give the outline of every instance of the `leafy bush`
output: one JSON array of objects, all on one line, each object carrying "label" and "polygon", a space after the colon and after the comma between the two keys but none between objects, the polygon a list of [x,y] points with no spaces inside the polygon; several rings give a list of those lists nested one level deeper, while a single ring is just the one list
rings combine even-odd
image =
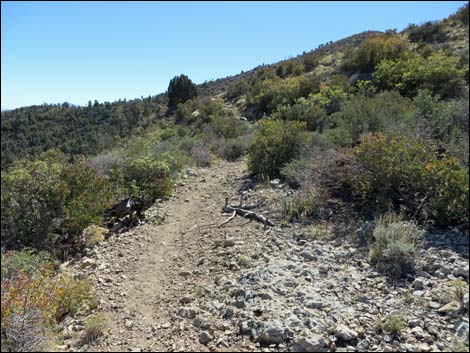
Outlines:
[{"label": "leafy bush", "polygon": [[226,96],[229,99],[233,99],[241,96],[247,93],[249,89],[249,84],[244,80],[239,80],[230,85],[227,89]]},{"label": "leafy bush", "polygon": [[282,202],[282,212],[285,219],[289,222],[294,220],[299,221],[304,218],[308,218],[313,217],[319,213],[320,206],[320,202],[318,196],[310,190],[308,190],[295,197],[285,198]]},{"label": "leafy bush", "polygon": [[468,2],[463,6],[458,9],[458,10],[454,15],[450,16],[450,18],[460,22],[464,25],[467,26],[469,25],[469,4]]},{"label": "leafy bush", "polygon": [[393,276],[400,277],[414,270],[414,265],[417,243],[421,238],[424,232],[411,222],[402,221],[389,217],[379,218],[373,234],[374,241],[371,245],[369,253],[371,262],[376,265],[380,269]]},{"label": "leafy bush", "polygon": [[360,95],[353,96],[350,100],[345,103],[340,111],[335,116],[328,119],[334,123],[334,127],[343,127],[348,133],[348,141],[356,142],[363,133],[370,132],[394,132],[411,125],[411,117],[412,108],[409,100],[402,97],[397,93],[393,92],[384,92],[375,96],[371,97]]},{"label": "leafy bush", "polygon": [[293,120],[302,121],[306,123],[307,129],[313,131],[322,128],[326,118],[326,112],[320,105],[315,103],[313,99],[309,99],[302,97],[297,99],[293,105],[288,106],[285,105],[278,107],[277,111],[273,113],[273,119]]},{"label": "leafy bush", "polygon": [[408,41],[393,33],[383,34],[375,36],[361,43],[357,49],[350,58],[346,58],[345,69],[362,72],[373,72],[378,64],[383,60],[394,60],[400,57],[404,53],[408,51],[410,46]]},{"label": "leafy bush", "polygon": [[468,221],[469,199],[468,168],[463,167],[455,157],[437,154],[435,146],[424,140],[413,137],[399,136],[395,138],[387,138],[382,132],[374,135],[367,135],[362,138],[360,145],[354,149],[354,154],[358,161],[360,168],[354,173],[353,189],[370,205],[374,205],[382,210],[403,208],[411,216],[432,220],[438,225],[454,224]]},{"label": "leafy bush", "polygon": [[105,318],[102,314],[98,314],[87,319],[85,324],[85,328],[82,340],[82,343],[87,344],[91,343],[104,334],[104,330],[106,326]]},{"label": "leafy bush", "polygon": [[454,97],[458,96],[462,91],[464,84],[464,71],[459,68],[459,57],[452,55],[447,55],[440,51],[431,54],[429,57],[425,58],[417,54],[411,54],[404,56],[397,60],[383,60],[377,66],[374,74],[374,78],[378,85],[383,89],[399,90],[401,94],[411,97],[417,94],[418,89],[427,89],[443,98]]},{"label": "leafy bush", "polygon": [[276,75],[280,77],[281,78],[285,78],[288,76],[293,75],[297,76],[301,74],[302,73],[304,68],[303,69],[303,65],[299,64],[301,63],[290,61],[282,63],[277,67],[276,71]]},{"label": "leafy bush", "polygon": [[136,158],[128,157],[122,164],[113,166],[110,175],[110,180],[117,185],[121,185],[127,190],[128,196],[140,197],[151,203],[156,199],[170,194],[173,185],[169,175],[170,171],[169,166],[165,161],[155,159],[149,155],[144,154]]},{"label": "leafy bush", "polygon": [[2,189],[1,204],[2,244],[8,248],[28,246],[39,248],[52,249],[58,237],[74,242],[86,226],[100,221],[104,210],[112,204],[114,198],[112,185],[103,177],[96,174],[91,166],[84,160],[79,160],[72,164],[66,163],[62,157],[47,156],[42,160],[18,163],[7,171],[2,171],[1,185]]},{"label": "leafy bush", "polygon": [[242,157],[246,152],[249,146],[249,142],[246,136],[242,136],[232,139],[227,139],[224,145],[223,150],[223,158],[229,161],[235,161]]},{"label": "leafy bush", "polygon": [[266,177],[275,177],[279,176],[281,168],[288,162],[296,157],[304,144],[308,141],[308,136],[305,132],[305,123],[295,121],[267,120],[263,119],[255,132],[252,143],[249,149],[249,158],[248,165],[251,172],[258,175]]},{"label": "leafy bush", "polygon": [[90,281],[77,280],[66,274],[55,275],[49,270],[42,269],[30,275],[20,271],[8,279],[2,277],[1,286],[1,318],[2,348],[11,349],[21,347],[28,344],[32,345],[26,349],[38,349],[37,345],[45,343],[47,329],[53,327],[67,314],[74,315],[87,307],[96,307],[97,303],[92,290],[92,285]]},{"label": "leafy bush", "polygon": [[309,98],[313,103],[319,106],[325,110],[328,115],[336,112],[340,110],[343,103],[349,99],[350,95],[342,86],[333,85],[329,86],[323,85],[318,93],[312,94]]},{"label": "leafy bush", "polygon": [[436,42],[441,43],[447,41],[447,35],[445,31],[444,24],[441,22],[433,22],[429,21],[419,26],[413,24],[408,26],[406,30],[408,32],[408,36],[411,42],[415,43],[418,42]]},{"label": "leafy bush", "polygon": [[31,276],[39,269],[44,269],[52,266],[52,262],[51,255],[45,251],[36,252],[32,249],[26,248],[19,251],[9,251],[5,253],[2,253],[1,259],[2,267],[2,279],[9,279],[21,270],[26,274]]},{"label": "leafy bush", "polygon": [[309,77],[301,76],[299,77],[292,77],[282,80],[278,77],[261,81],[256,81],[250,92],[247,96],[247,108],[255,110],[255,117],[259,118],[266,114],[270,114],[276,110],[280,105],[292,105],[298,97],[307,97],[311,93],[316,93],[319,89],[319,80],[315,77]]}]

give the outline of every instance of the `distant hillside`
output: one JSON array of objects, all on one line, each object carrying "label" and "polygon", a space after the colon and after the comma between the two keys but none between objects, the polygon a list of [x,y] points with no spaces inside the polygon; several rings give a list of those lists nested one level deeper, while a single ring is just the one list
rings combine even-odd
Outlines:
[{"label": "distant hillside", "polygon": [[[93,155],[113,146],[133,135],[137,135],[154,128],[163,120],[169,117],[167,109],[167,93],[160,94],[142,99],[122,100],[115,102],[91,102],[85,107],[74,107],[67,103],[25,107],[1,112],[1,165],[3,169],[19,158],[32,158],[51,148],[57,148],[71,156],[76,154]],[[356,80],[370,77],[370,73],[363,74],[355,68],[347,67],[352,52],[362,43],[383,33],[375,31],[366,31],[340,40],[333,43],[328,43],[294,58],[267,65],[261,65],[249,71],[198,85],[199,97],[221,96],[230,100],[241,113],[251,118],[258,118],[270,112],[269,107],[259,106],[268,103],[254,100],[256,91],[266,78],[280,80],[297,78],[304,81],[295,84],[308,86],[300,96],[307,95],[318,89],[319,82],[328,82],[336,76],[335,80]],[[440,22],[411,26],[398,35],[410,40],[416,48],[414,50],[422,52],[445,48],[456,52],[464,58],[466,49],[468,62],[468,18],[465,26],[465,11],[461,11]],[[252,93],[248,98],[245,94],[248,86]],[[279,91],[284,89],[279,85]]]}]

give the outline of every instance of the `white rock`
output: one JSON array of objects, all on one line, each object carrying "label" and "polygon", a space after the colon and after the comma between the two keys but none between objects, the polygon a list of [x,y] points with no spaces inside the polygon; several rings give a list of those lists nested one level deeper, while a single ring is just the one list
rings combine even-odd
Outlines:
[{"label": "white rock", "polygon": [[281,324],[279,321],[275,320],[274,321],[267,324],[264,328],[259,338],[259,341],[264,343],[271,344],[278,344],[283,342],[284,340],[284,328],[282,328]]},{"label": "white rock", "polygon": [[306,338],[300,338],[299,340],[295,341],[292,347],[292,351],[295,352],[317,352],[321,350],[321,349],[325,347],[325,343],[323,337],[319,335],[314,334]]},{"label": "white rock", "polygon": [[358,337],[358,333],[343,324],[341,324],[336,327],[335,334],[335,336],[345,341],[348,341],[356,339]]}]

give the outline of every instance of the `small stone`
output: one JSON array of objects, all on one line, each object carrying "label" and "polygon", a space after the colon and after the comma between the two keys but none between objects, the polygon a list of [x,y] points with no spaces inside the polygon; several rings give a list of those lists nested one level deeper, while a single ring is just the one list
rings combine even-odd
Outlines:
[{"label": "small stone", "polygon": [[335,334],[335,336],[345,341],[350,341],[355,339],[358,337],[358,333],[343,324],[341,324],[336,327]]},{"label": "small stone", "polygon": [[309,250],[305,249],[298,254],[306,261],[313,261],[317,259]]},{"label": "small stone", "polygon": [[469,294],[468,292],[464,294],[463,298],[462,302],[463,300],[463,306],[468,312],[469,308]]},{"label": "small stone", "polygon": [[423,328],[419,327],[421,326],[415,326],[411,331],[412,334],[419,339],[423,338],[425,333],[424,332]]},{"label": "small stone", "polygon": [[187,277],[191,276],[191,272],[186,270],[183,270],[179,272],[179,275],[183,277]]},{"label": "small stone", "polygon": [[455,323],[456,336],[458,337],[464,341],[468,341],[469,337],[469,322],[459,321]]},{"label": "small stone", "polygon": [[424,295],[425,291],[421,290],[417,290],[413,291],[412,295],[416,297],[422,297]]},{"label": "small stone", "polygon": [[231,346],[223,339],[219,339],[216,344],[217,347],[229,348]]},{"label": "small stone", "polygon": [[199,336],[199,341],[200,343],[205,345],[206,344],[212,339],[207,331],[201,331],[200,335]]},{"label": "small stone", "polygon": [[193,308],[189,307],[183,307],[179,309],[178,314],[180,316],[184,318],[193,319],[195,318],[197,314],[197,310]]},{"label": "small stone", "polygon": [[322,350],[325,346],[325,342],[322,336],[316,334],[312,334],[314,335],[311,335],[307,338],[302,337],[293,344],[292,349],[293,352],[317,352]]},{"label": "small stone", "polygon": [[452,273],[452,271],[449,267],[445,266],[441,266],[439,270],[442,274],[443,273],[446,277],[447,275]]},{"label": "small stone", "polygon": [[225,241],[224,239],[223,246],[224,247],[231,247],[236,245],[235,241],[232,239],[226,239]]},{"label": "small stone", "polygon": [[454,315],[458,315],[461,309],[461,305],[458,300],[454,300],[438,309],[439,314]]},{"label": "small stone", "polygon": [[441,304],[440,304],[436,302],[432,301],[428,303],[428,305],[430,308],[437,309],[441,307]]},{"label": "small stone", "polygon": [[278,344],[283,342],[284,340],[284,330],[281,325],[276,319],[275,321],[268,323],[264,328],[259,338],[259,341],[266,344]]},{"label": "small stone", "polygon": [[425,283],[425,282],[424,278],[417,278],[413,281],[412,286],[414,288],[420,290],[424,289]]},{"label": "small stone", "polygon": [[181,304],[187,304],[191,302],[192,300],[193,299],[189,296],[185,296],[181,298],[180,301]]},{"label": "small stone", "polygon": [[424,321],[420,319],[410,319],[408,323],[409,327],[413,328],[414,327],[420,326],[420,327],[424,326]]},{"label": "small stone", "polygon": [[469,277],[469,266],[468,266],[464,268],[463,267],[457,268],[453,273],[454,276],[457,277],[462,277],[466,279],[470,278]]},{"label": "small stone", "polygon": [[367,351],[369,347],[369,343],[368,340],[364,339],[362,340],[360,340],[357,345],[357,348],[362,351]]},{"label": "small stone", "polygon": [[97,260],[86,257],[84,257],[81,261],[80,268],[83,269],[90,267],[96,267],[96,261]]},{"label": "small stone", "polygon": [[125,326],[127,329],[131,329],[132,328],[134,324],[132,320],[128,319],[126,319],[125,322]]}]

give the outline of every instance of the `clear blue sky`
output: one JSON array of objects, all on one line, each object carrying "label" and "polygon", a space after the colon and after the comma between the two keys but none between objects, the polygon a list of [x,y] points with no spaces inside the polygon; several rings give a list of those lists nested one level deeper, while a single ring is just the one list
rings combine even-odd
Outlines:
[{"label": "clear blue sky", "polygon": [[166,90],[169,80],[177,74],[185,73],[196,83],[240,73],[263,63],[272,63],[314,48],[321,43],[342,38],[366,30],[404,29],[408,24],[441,19],[456,11],[465,1],[417,2],[109,2],[37,2],[1,1],[1,108],[8,109],[34,104],[68,102],[83,105],[90,100],[113,101],[123,98],[129,99],[156,94]]}]

